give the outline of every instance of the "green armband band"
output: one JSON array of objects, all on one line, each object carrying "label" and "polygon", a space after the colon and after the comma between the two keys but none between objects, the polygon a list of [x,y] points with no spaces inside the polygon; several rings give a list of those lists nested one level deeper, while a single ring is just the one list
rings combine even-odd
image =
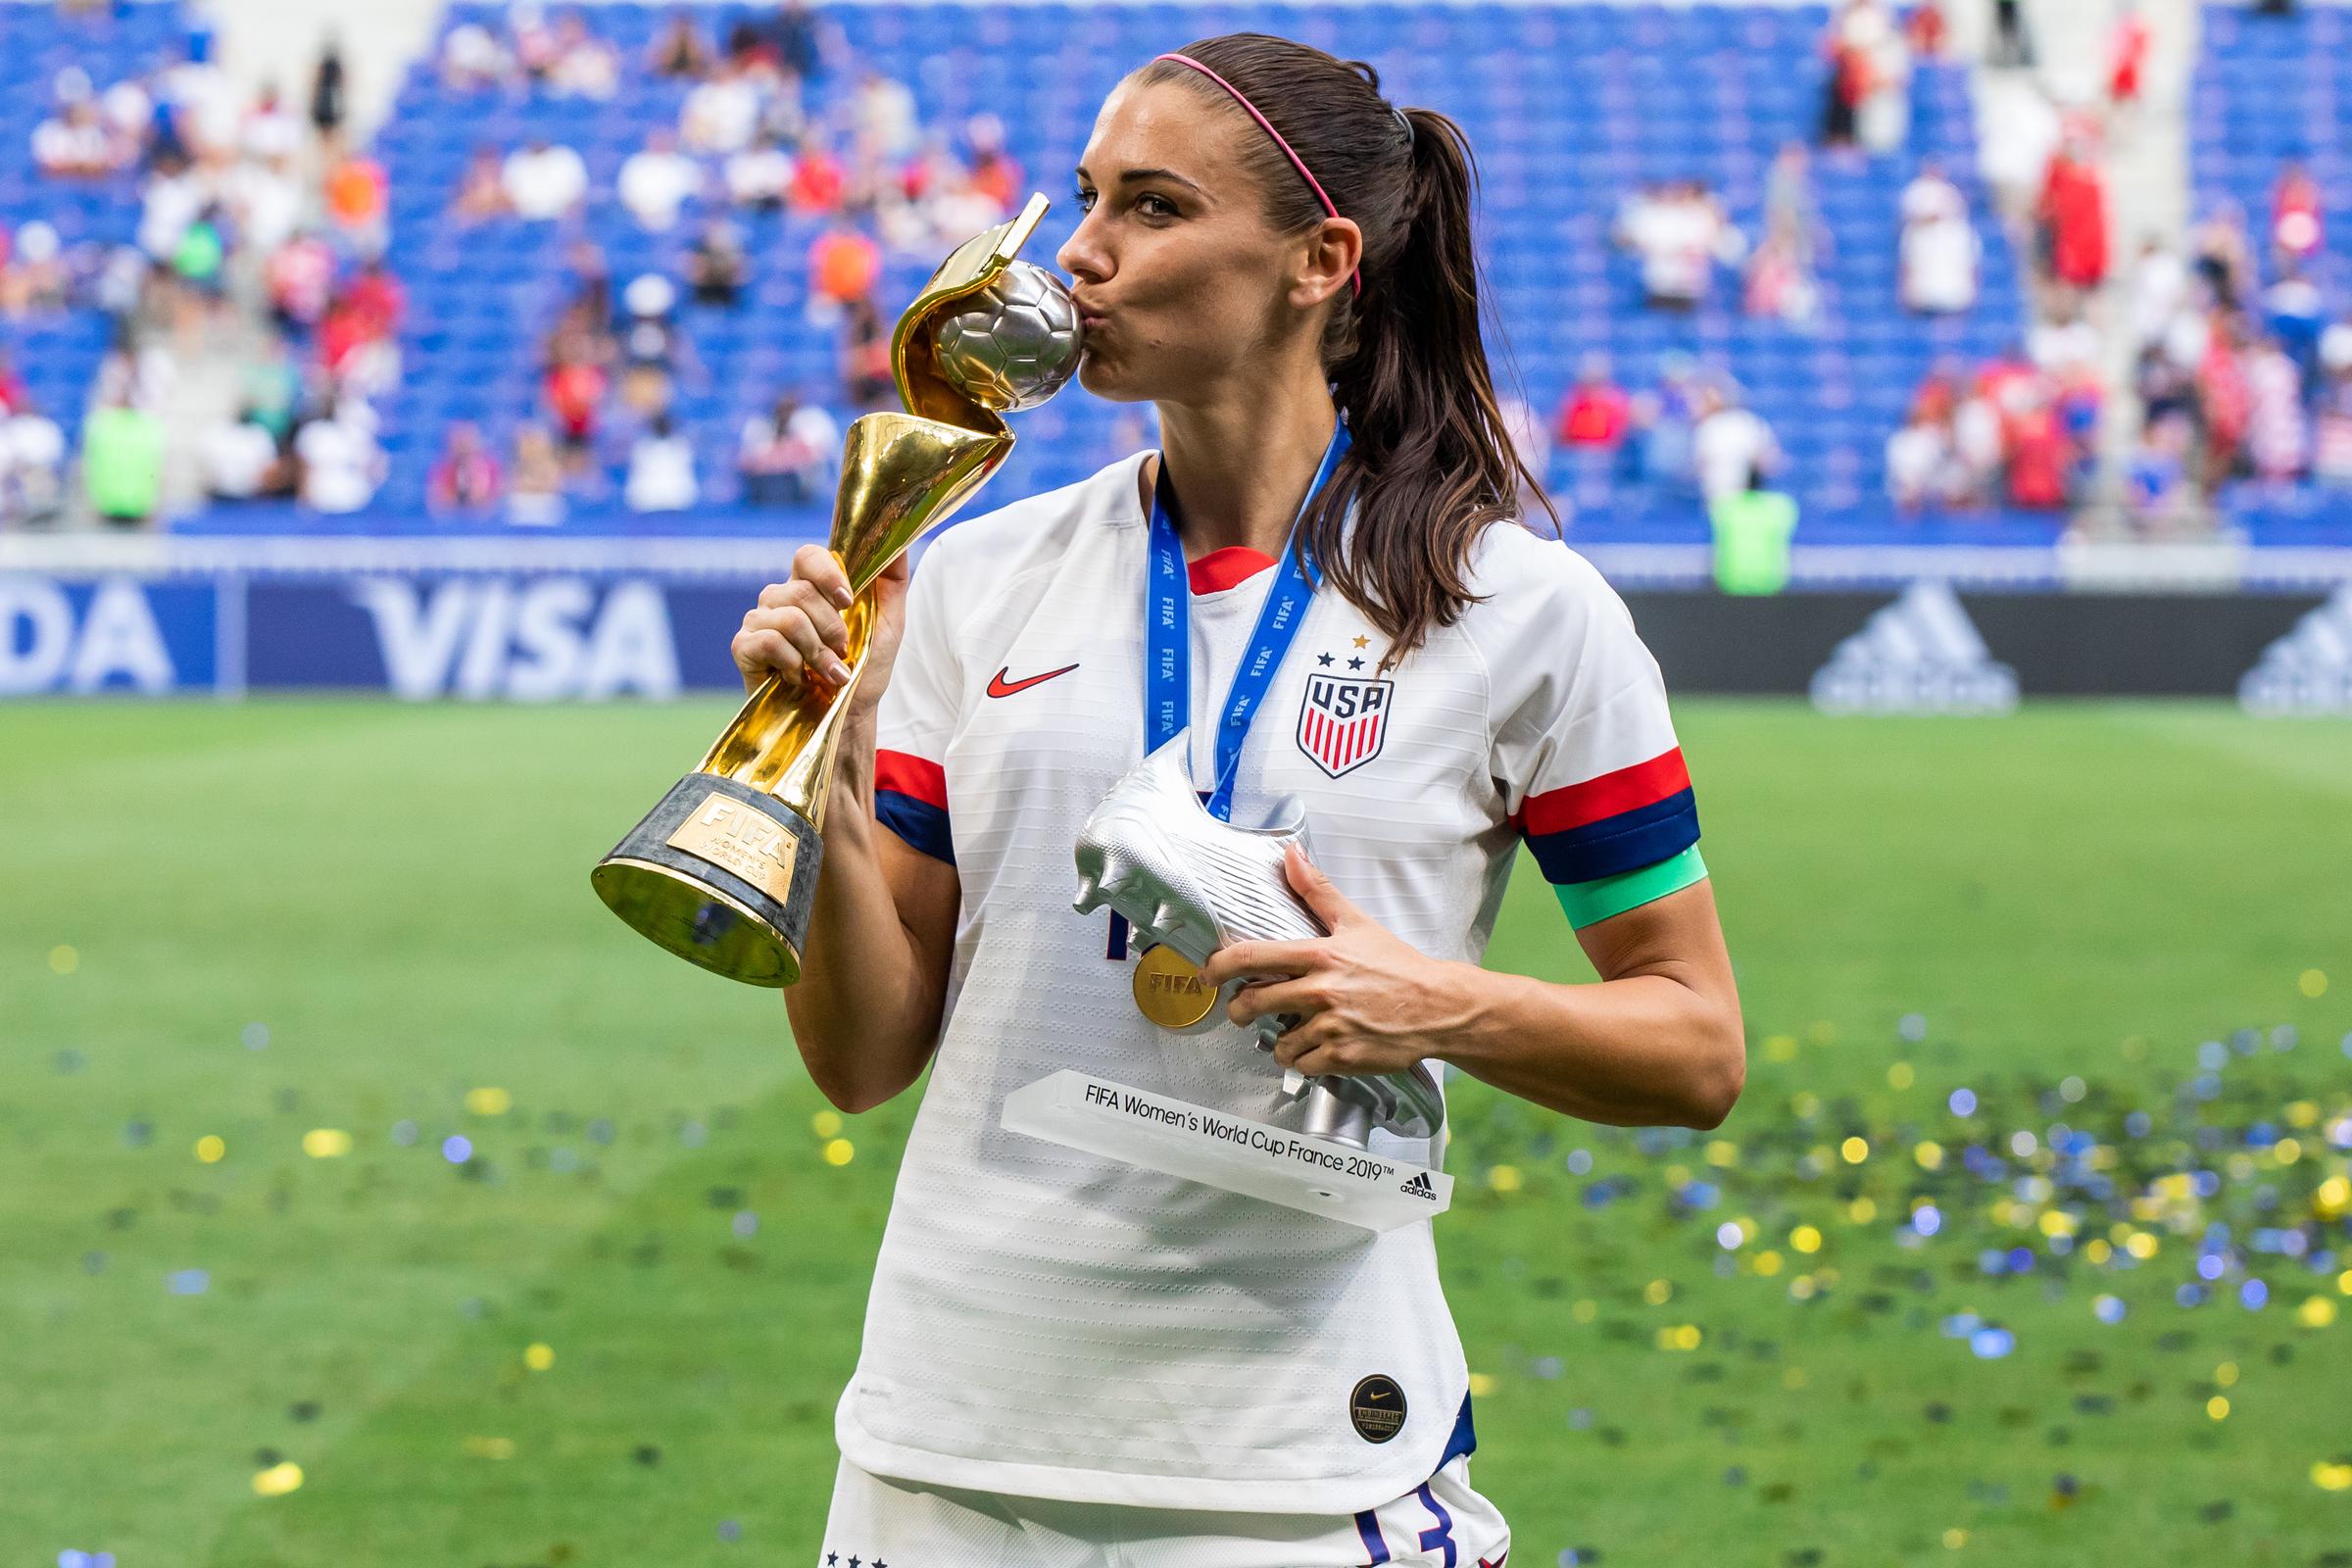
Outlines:
[{"label": "green armband band", "polygon": [[1582,928],[1685,888],[1708,875],[1696,844],[1668,858],[1645,867],[1585,882],[1555,885],[1554,891],[1573,928]]}]

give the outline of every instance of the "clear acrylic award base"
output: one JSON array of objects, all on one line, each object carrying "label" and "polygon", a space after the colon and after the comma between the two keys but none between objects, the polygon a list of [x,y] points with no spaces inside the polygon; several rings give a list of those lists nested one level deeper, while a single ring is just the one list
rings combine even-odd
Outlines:
[{"label": "clear acrylic award base", "polygon": [[1056,1144],[1216,1187],[1380,1233],[1431,1217],[1450,1206],[1452,1177],[1341,1143],[1309,1136],[1135,1089],[1067,1068],[1007,1095],[1001,1119],[1004,1128]]}]

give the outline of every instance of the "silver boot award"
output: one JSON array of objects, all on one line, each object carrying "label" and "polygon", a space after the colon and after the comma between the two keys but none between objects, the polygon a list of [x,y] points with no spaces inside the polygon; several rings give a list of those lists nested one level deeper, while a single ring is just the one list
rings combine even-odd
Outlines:
[{"label": "silver boot award", "polygon": [[[1246,829],[1229,821],[1243,740],[1305,613],[1315,586],[1295,540],[1286,551],[1220,714],[1216,743],[1217,784],[1204,804],[1191,777],[1190,649],[1183,554],[1163,498],[1169,486],[1163,469],[1154,499],[1147,603],[1146,758],[1111,789],[1080,831],[1075,850],[1080,913],[1109,906],[1125,917],[1142,949],[1134,976],[1135,1004],[1153,1023],[1174,1033],[1206,1035],[1225,1025],[1224,1006],[1244,981],[1212,989],[1198,974],[1211,955],[1238,942],[1313,940],[1329,932],[1289,886],[1284,852],[1292,842],[1307,849],[1303,804],[1286,796],[1263,827]],[[1451,1177],[1369,1149],[1372,1129],[1441,1149],[1445,1102],[1425,1062],[1401,1074],[1310,1078],[1277,1067],[1269,1054],[1290,1017],[1258,1020],[1250,1058],[1266,1080],[1269,1115],[1304,1101],[1291,1126],[1225,1113],[1070,1069],[1056,1072],[1007,1096],[1002,1120],[1014,1131],[1378,1232],[1429,1218],[1450,1205]],[[1349,443],[1344,424],[1336,428],[1307,497],[1320,492]]]}]

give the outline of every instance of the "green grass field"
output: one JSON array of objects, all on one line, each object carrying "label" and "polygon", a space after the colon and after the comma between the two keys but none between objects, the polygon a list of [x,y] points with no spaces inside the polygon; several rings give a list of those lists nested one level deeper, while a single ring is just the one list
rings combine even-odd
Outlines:
[{"label": "green grass field", "polygon": [[[11,706],[0,719],[0,1564],[109,1550],[122,1568],[810,1562],[835,1461],[831,1432],[913,1095],[847,1125],[837,1166],[775,997],[709,978],[627,933],[590,895],[586,870],[716,732],[722,707],[539,709],[263,702],[244,706]],[[1514,1519],[1517,1564],[1994,1564],[2352,1562],[2352,1242],[2340,1211],[2352,1067],[2352,725],[2249,721],[2219,706],[2035,706],[2009,719],[1827,720],[1791,704],[1678,704],[1752,1043],[1746,1098],[1717,1133],[1638,1134],[1566,1121],[1457,1082],[1456,1208],[1438,1228],[1449,1289],[1480,1381],[1478,1481]],[[2086,1206],[2010,1139],[2063,1121],[2098,1136],[2116,1192],[2060,1255],[2040,1216]],[[1555,906],[1524,866],[1490,962],[1564,981],[1591,978]],[[2176,1302],[2206,1231],[2302,1223],[2333,1264],[2244,1250],[2201,1305]],[[2163,1172],[2220,1171],[2208,1197],[2131,1198]],[[2015,1338],[2001,1356],[1940,1330],[1964,1311]],[[2228,1061],[2210,1102],[2180,1096],[2214,1040]],[[1944,1225],[1916,1247],[1895,1237],[1922,1193]],[[1980,1252],[2032,1244],[2029,1273],[1986,1275]],[[1960,1169],[1972,1141],[2009,1158],[2001,1180]],[[2266,1118],[2297,1145],[2245,1152],[2239,1130]]]}]

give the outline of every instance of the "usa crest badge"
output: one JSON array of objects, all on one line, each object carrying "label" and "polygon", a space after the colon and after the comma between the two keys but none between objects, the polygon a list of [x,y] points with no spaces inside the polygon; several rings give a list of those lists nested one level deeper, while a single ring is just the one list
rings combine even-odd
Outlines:
[{"label": "usa crest badge", "polygon": [[1355,678],[1309,673],[1296,736],[1300,750],[1328,775],[1337,778],[1372,760],[1380,752],[1396,684],[1392,680]]}]

